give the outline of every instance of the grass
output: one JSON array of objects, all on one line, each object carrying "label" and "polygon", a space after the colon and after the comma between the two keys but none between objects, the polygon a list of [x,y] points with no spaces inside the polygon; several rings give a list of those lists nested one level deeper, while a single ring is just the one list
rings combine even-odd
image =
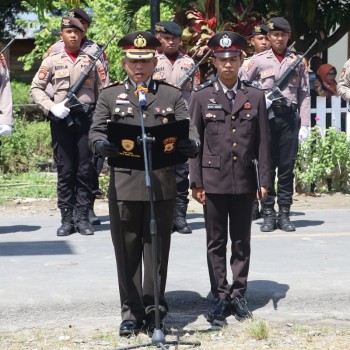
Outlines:
[{"label": "grass", "polygon": [[20,198],[53,198],[57,197],[56,188],[57,181],[56,174],[44,173],[38,171],[32,168],[29,172],[25,172],[17,175],[11,174],[0,174],[0,204]]}]

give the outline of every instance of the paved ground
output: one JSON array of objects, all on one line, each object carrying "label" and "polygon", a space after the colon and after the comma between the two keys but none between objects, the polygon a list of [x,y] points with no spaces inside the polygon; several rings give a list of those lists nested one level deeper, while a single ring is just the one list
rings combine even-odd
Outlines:
[{"label": "paved ground", "polygon": [[[60,219],[52,201],[17,204],[17,211],[11,210],[11,204],[3,209],[0,227],[0,331],[16,330],[29,327],[53,327],[69,325],[118,325],[120,311],[115,262],[109,232],[109,221],[105,202],[99,201],[97,208],[102,220],[94,236],[86,237],[76,234],[66,238],[58,238],[55,233]],[[350,276],[349,253],[350,242],[349,197],[342,196],[328,201],[328,206],[323,205],[325,198],[307,197],[296,197],[292,219],[297,227],[296,233],[286,233],[278,230],[270,234],[262,234],[259,229],[261,219],[252,224],[252,257],[248,288],[246,297],[255,316],[275,321],[291,322],[298,321],[345,323],[350,324]],[[205,252],[205,233],[201,208],[191,201],[189,219],[194,233],[190,235],[173,234],[167,288],[167,297],[171,310],[166,323],[197,329],[208,326],[203,316],[209,305],[209,285]]]}]

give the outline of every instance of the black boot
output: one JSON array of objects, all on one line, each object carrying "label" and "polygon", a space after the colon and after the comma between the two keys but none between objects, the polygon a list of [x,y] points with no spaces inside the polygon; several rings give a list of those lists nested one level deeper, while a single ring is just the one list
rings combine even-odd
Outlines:
[{"label": "black boot", "polygon": [[65,208],[61,209],[61,217],[62,217],[61,221],[62,225],[57,230],[57,236],[67,236],[75,232],[74,222],[73,217],[73,209],[71,208]]},{"label": "black boot", "polygon": [[291,222],[290,221],[289,214],[290,216],[290,211],[289,207],[280,207],[280,209],[277,218],[277,227],[282,230],[288,232],[290,232],[295,231],[295,227],[293,223]]},{"label": "black boot", "polygon": [[257,200],[255,200],[253,208],[252,217],[252,221],[254,221],[262,217],[261,216],[259,209],[259,201]]},{"label": "black boot", "polygon": [[191,228],[188,224],[186,220],[187,204],[182,202],[177,202],[175,208],[175,215],[173,221],[173,232],[176,231],[180,233],[187,234],[193,233],[192,232]]},{"label": "black boot", "polygon": [[264,220],[260,227],[260,231],[263,232],[271,232],[275,230],[277,228],[276,223],[276,213],[274,209],[269,207],[263,207],[262,211],[262,215],[264,219]]},{"label": "black boot", "polygon": [[94,209],[94,205],[92,205],[90,209],[89,207],[89,214],[88,212],[89,221],[91,225],[100,225],[101,223],[100,219],[97,217],[95,213],[93,207]]},{"label": "black boot", "polygon": [[78,232],[83,235],[92,235],[94,234],[94,230],[89,221],[89,207],[80,207],[76,209],[78,214],[76,225],[76,228]]}]

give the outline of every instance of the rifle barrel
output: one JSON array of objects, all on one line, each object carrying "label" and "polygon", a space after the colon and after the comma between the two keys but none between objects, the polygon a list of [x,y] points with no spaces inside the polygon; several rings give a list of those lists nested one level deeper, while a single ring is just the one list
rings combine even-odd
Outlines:
[{"label": "rifle barrel", "polygon": [[1,50],[0,55],[5,51],[6,51],[7,48],[14,42],[15,38],[12,38],[14,39],[10,39],[12,40]]}]

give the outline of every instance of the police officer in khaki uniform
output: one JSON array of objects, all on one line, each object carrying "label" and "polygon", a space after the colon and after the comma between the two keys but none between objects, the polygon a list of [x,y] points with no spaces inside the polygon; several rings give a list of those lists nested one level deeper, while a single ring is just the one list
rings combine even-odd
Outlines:
[{"label": "police officer in khaki uniform", "polygon": [[[70,17],[63,17],[61,23],[61,37],[65,45],[63,50],[53,54],[44,59],[32,82],[30,93],[34,100],[44,112],[51,119],[50,123],[54,158],[57,165],[58,179],[57,189],[58,199],[58,206],[61,211],[62,219],[62,225],[57,231],[57,236],[67,236],[74,232],[76,228],[82,235],[91,235],[95,233],[89,222],[88,214],[92,201],[92,194],[89,184],[89,172],[92,154],[88,144],[88,133],[91,123],[91,117],[99,92],[99,87],[104,84],[106,77],[102,64],[98,61],[90,73],[83,86],[76,95],[80,103],[89,104],[89,112],[85,113],[77,106],[67,107],[65,98],[69,90],[79,78],[92,59],[89,55],[80,49],[80,44],[84,34],[84,28],[78,19]],[[55,93],[52,100],[44,91],[49,83],[53,85]],[[76,204],[78,215],[76,226],[73,221],[73,208]],[[69,127],[65,119],[69,115],[75,123]]]},{"label": "police officer in khaki uniform", "polygon": [[[308,128],[310,120],[310,100],[308,71],[305,62],[301,62],[295,71],[290,74],[288,84],[280,88],[285,99],[273,101],[271,108],[273,117],[269,121],[270,134],[271,170],[271,186],[269,190],[267,199],[261,202],[264,221],[259,229],[263,232],[273,232],[277,227],[284,231],[295,231],[295,227],[289,218],[293,197],[294,166],[298,149],[298,137],[301,142],[309,136]],[[242,79],[250,81],[257,81],[265,93],[269,93],[278,80],[296,58],[294,54],[286,47],[291,35],[291,29],[288,21],[283,18],[277,17],[270,19],[268,24],[269,30],[268,36],[272,45],[271,49],[255,56],[243,72]],[[277,216],[274,207],[276,195],[279,208],[279,212]],[[277,186],[277,194],[275,188],[276,168],[278,177]]]},{"label": "police officer in khaki uniform", "polygon": [[[145,326],[149,334],[153,333],[155,327],[154,302],[154,288],[152,270],[152,256],[150,226],[150,213],[149,190],[145,182],[145,171],[111,167],[108,197],[112,239],[115,251],[117,265],[122,321],[120,328],[120,336],[126,336],[137,333]],[[106,157],[118,156],[118,148],[107,140],[107,125],[109,121],[122,124],[140,125],[139,98],[135,92],[137,84],[142,83],[147,84],[146,103],[143,113],[145,127],[189,118],[184,100],[179,89],[164,82],[151,79],[153,71],[157,64],[157,58],[154,57],[156,49],[161,43],[148,32],[138,31],[129,34],[119,40],[118,45],[126,52],[122,62],[128,77],[125,81],[113,84],[103,90],[97,103],[89,136],[90,144],[96,154]],[[159,286],[159,305],[161,321],[168,311],[164,295],[165,291],[172,224],[176,195],[176,187],[174,166],[153,170],[155,215],[157,228]],[[195,156],[199,149],[198,136],[195,128],[191,125],[188,139],[181,144],[179,150],[190,157]]]},{"label": "police officer in khaki uniform", "polygon": [[11,134],[13,125],[12,104],[12,96],[10,82],[9,73],[5,58],[3,55],[0,55],[0,135],[7,135]]},{"label": "police officer in khaki uniform", "polygon": [[[214,65],[217,70],[217,79],[208,82],[196,88],[190,99],[189,113],[199,133],[202,146],[198,158],[190,160],[190,179],[193,198],[203,205],[207,238],[207,259],[212,293],[215,299],[206,317],[208,322],[218,325],[223,325],[227,316],[234,314],[237,319],[251,318],[251,314],[244,298],[246,290],[250,259],[251,217],[254,200],[257,196],[257,185],[253,160],[258,159],[259,165],[262,197],[266,196],[268,186],[270,182],[269,169],[268,120],[267,118],[264,93],[255,87],[247,86],[238,79],[239,69],[243,63],[242,49],[246,47],[246,40],[239,34],[226,31],[215,34],[208,42],[208,47],[214,51]],[[228,283],[226,263],[228,236],[228,226],[231,243],[231,253],[230,262],[232,274],[232,286]]]},{"label": "police officer in khaki uniform", "polygon": [[[195,64],[192,58],[187,55],[180,52],[179,47],[181,43],[182,31],[179,25],[171,21],[162,21],[155,24],[155,32],[156,36],[162,45],[157,51],[156,56],[158,60],[157,67],[155,68],[153,78],[159,80],[165,81],[176,86],[191,67]],[[173,226],[173,230],[184,234],[188,234],[192,232],[191,228],[186,221],[186,216],[188,204],[189,174],[188,163],[177,164],[175,168],[176,174],[177,192],[177,196]],[[187,82],[181,89],[182,94],[187,106],[189,101],[190,95],[193,88],[200,84],[199,70],[197,70],[191,81]]]},{"label": "police officer in khaki uniform", "polygon": [[[103,165],[103,161],[101,157],[93,157],[91,164],[90,171],[90,183],[93,195],[93,199],[92,206],[89,211],[89,220],[92,225],[100,225],[100,219],[95,215],[94,208],[94,204],[97,194],[101,193],[99,186],[99,174],[101,173]],[[68,12],[69,17],[77,18],[84,27],[84,36],[81,42],[81,50],[90,55],[94,56],[100,48],[95,42],[91,40],[86,37],[86,33],[90,25],[92,20],[90,16],[83,10],[79,8],[75,8]],[[50,54],[61,52],[64,48],[64,42],[61,40],[51,46],[46,52],[44,57],[48,57]],[[107,55],[104,53],[100,56],[100,60],[104,68],[104,71],[106,75],[105,86],[109,84],[109,68]],[[51,97],[53,96],[54,90],[51,84],[47,84],[46,93]]]}]

